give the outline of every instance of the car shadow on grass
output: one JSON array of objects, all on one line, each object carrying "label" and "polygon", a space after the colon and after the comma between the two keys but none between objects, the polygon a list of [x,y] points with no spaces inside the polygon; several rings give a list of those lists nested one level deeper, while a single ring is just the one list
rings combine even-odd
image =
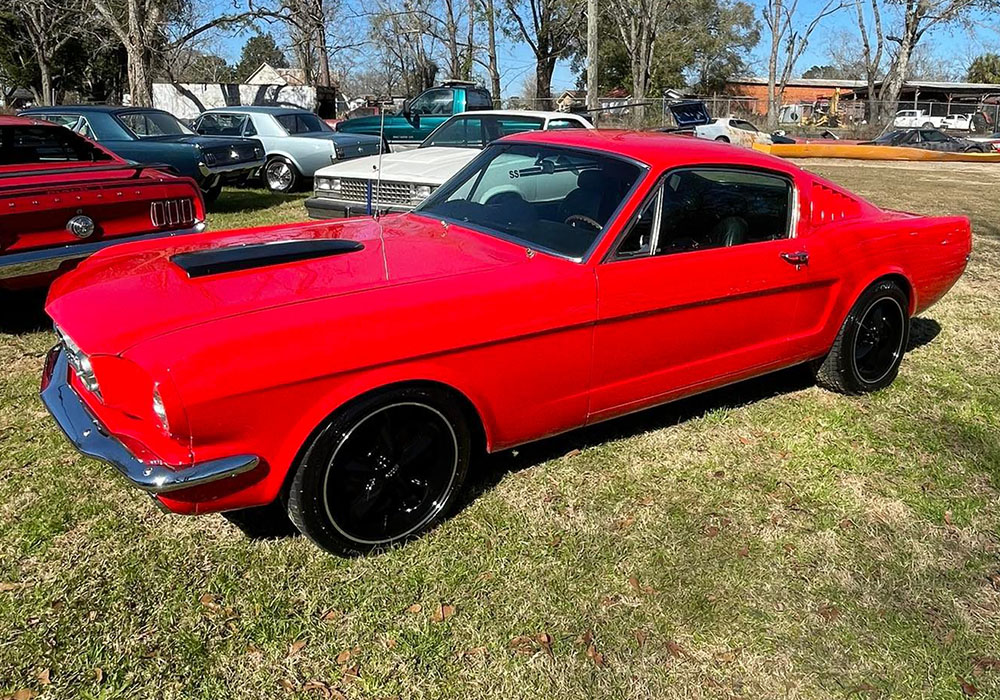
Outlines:
[{"label": "car shadow on grass", "polygon": [[225,188],[216,202],[207,206],[209,216],[223,214],[244,213],[254,211],[266,210],[287,202],[295,202],[302,198],[302,193],[282,194],[263,189]]},{"label": "car shadow on grass", "polygon": [[19,335],[52,329],[52,322],[44,312],[44,305],[47,292],[46,288],[18,291],[0,290],[0,334]]}]

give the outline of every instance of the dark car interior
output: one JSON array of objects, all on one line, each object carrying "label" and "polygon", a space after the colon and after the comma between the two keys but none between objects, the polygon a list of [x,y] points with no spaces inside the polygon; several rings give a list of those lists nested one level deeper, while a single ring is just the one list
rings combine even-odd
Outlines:
[{"label": "dark car interior", "polygon": [[[421,212],[495,231],[522,240],[529,245],[551,250],[573,258],[584,256],[636,182],[640,172],[637,166],[611,157],[565,152],[549,147],[530,146],[534,156],[533,165],[502,172],[506,182],[513,186],[480,198],[477,191],[486,174],[497,176],[495,169],[486,167],[472,173],[468,179],[455,178],[447,191],[443,188],[420,208]],[[496,148],[500,150],[525,150],[524,146]],[[553,196],[539,193],[549,186]],[[495,187],[496,179],[491,179],[491,187]]]},{"label": "dark car interior", "polygon": [[111,157],[74,133],[61,127],[33,126],[0,126],[0,165],[7,165],[54,162],[87,162],[110,161]]},{"label": "dark car interior", "polygon": [[619,259],[650,255],[657,207],[661,206],[659,234],[654,255],[658,255],[734,246],[788,237],[792,186],[788,180],[779,176],[743,170],[709,169],[686,169],[669,174],[661,185],[662,205],[658,193],[654,192],[630,227],[617,252]]}]

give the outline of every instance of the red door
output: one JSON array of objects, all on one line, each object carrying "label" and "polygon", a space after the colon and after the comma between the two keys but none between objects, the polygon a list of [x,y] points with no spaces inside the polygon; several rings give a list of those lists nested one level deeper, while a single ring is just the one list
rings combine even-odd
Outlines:
[{"label": "red door", "polygon": [[[690,192],[684,192],[684,205],[700,215],[700,205],[712,216],[698,223],[669,204],[673,193],[665,189],[663,212],[652,218],[661,234],[644,253],[598,264],[598,322],[595,332],[593,384],[589,420],[594,421],[800,361],[801,347],[787,340],[803,333],[810,324],[801,302],[809,283],[806,241],[787,236],[796,228],[798,200],[790,180],[762,175],[767,200],[755,205],[768,216],[759,215],[756,209],[732,212],[715,207],[720,187],[731,194],[738,190],[742,197],[733,202],[752,201],[744,192],[755,184],[744,172],[727,184],[725,175],[711,175],[722,180],[704,189],[696,202]],[[718,232],[736,220],[740,229],[721,244]],[[772,211],[783,195],[787,200],[787,211],[776,219]]]}]

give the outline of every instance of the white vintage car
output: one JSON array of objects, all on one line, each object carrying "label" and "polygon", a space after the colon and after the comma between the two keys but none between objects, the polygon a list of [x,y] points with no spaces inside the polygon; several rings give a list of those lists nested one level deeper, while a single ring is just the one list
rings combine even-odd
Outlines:
[{"label": "white vintage car", "polygon": [[584,118],[572,113],[535,111],[477,111],[456,114],[439,126],[415,149],[376,156],[364,157],[326,167],[316,172],[314,179],[314,196],[305,201],[310,218],[321,219],[370,214],[374,212],[400,212],[412,209],[454,174],[467,164],[490,142],[507,135],[527,131],[561,129],[588,129],[594,126]]},{"label": "white vintage car", "polygon": [[666,128],[661,131],[672,133],[692,133],[699,138],[740,145],[751,149],[754,144],[773,144],[772,137],[767,133],[761,131],[749,121],[735,117],[711,118],[704,103],[699,100],[684,100],[670,104],[669,107],[678,128]]}]

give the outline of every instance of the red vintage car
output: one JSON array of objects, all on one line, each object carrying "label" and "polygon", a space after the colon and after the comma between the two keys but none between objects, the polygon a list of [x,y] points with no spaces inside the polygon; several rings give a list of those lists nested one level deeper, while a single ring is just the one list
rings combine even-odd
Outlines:
[{"label": "red vintage car", "polygon": [[132,165],[71,130],[35,119],[0,116],[0,288],[39,287],[86,256],[123,239],[162,237],[204,230],[205,214],[201,194],[194,182],[153,167]]},{"label": "red vintage car", "polygon": [[490,146],[410,214],[217,233],[119,246],[90,258],[54,284],[46,307],[62,336],[44,371],[42,397],[69,439],[84,453],[109,462],[172,512],[192,514],[282,503],[299,529],[330,552],[354,553],[400,541],[435,525],[455,504],[477,450],[500,450],[799,363],[813,363],[821,385],[848,394],[880,390],[894,380],[906,347],[910,318],[938,300],[963,273],[971,250],[970,221],[961,217],[928,218],[881,209],[792,164],[752,151],[656,133],[566,131],[509,136]]}]

